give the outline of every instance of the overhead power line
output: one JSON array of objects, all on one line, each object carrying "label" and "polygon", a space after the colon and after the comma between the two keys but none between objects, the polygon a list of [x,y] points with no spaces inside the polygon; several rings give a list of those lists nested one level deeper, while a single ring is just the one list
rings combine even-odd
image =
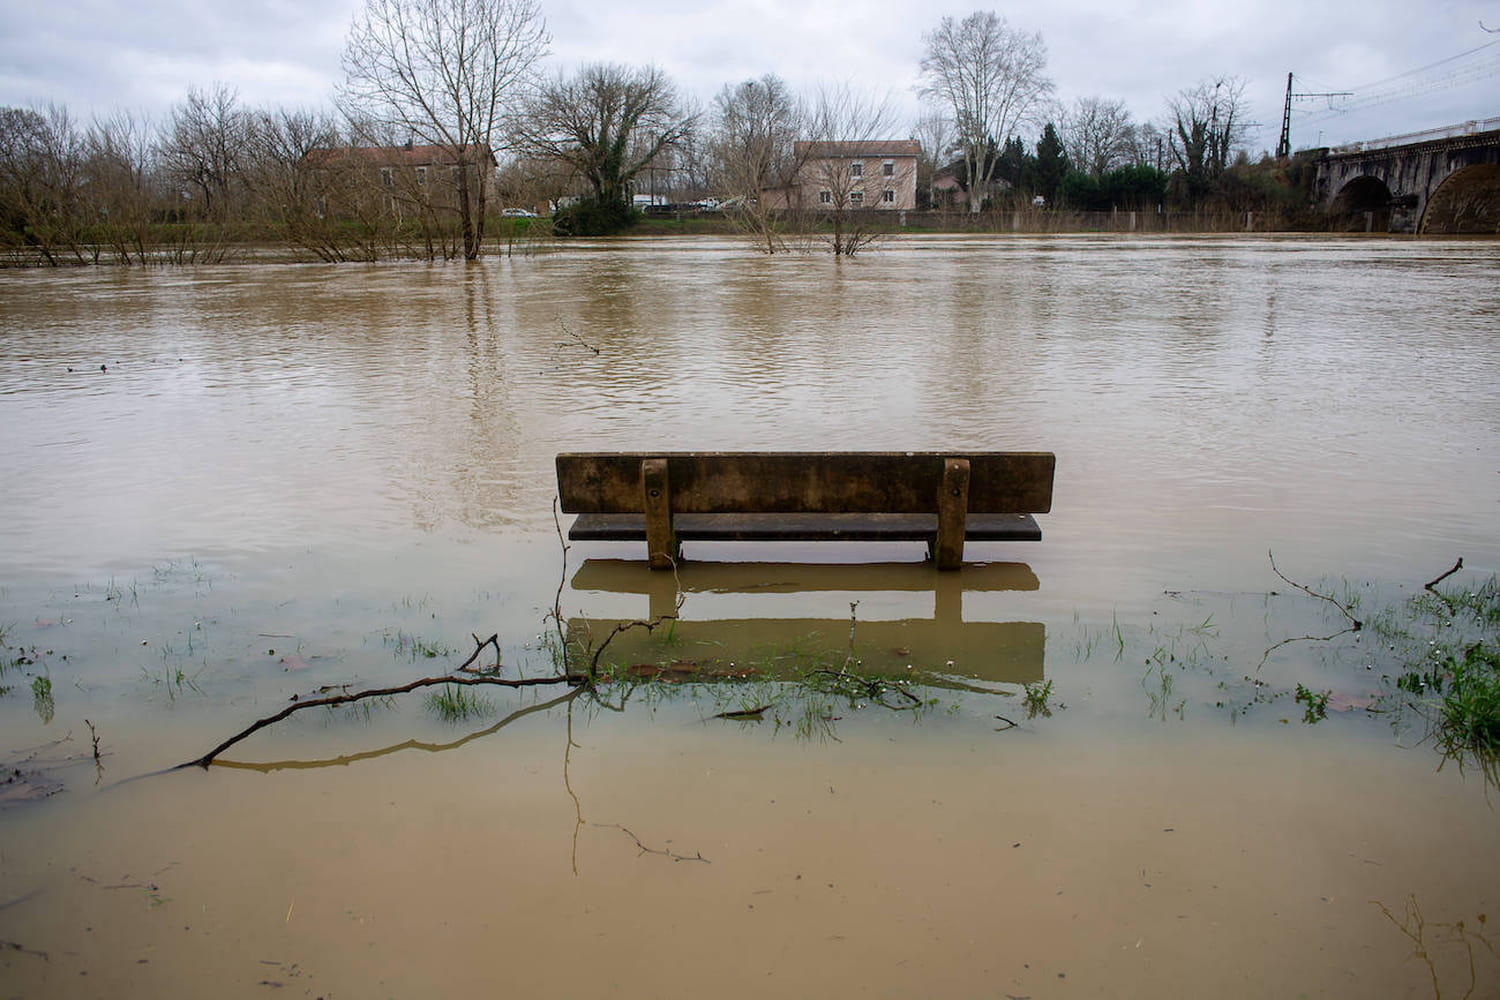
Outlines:
[{"label": "overhead power line", "polygon": [[1331,119],[1347,113],[1426,95],[1500,74],[1500,38],[1423,66],[1354,88],[1349,100],[1335,102],[1331,98],[1343,95],[1306,95],[1330,97],[1329,107],[1304,119],[1309,124]]}]

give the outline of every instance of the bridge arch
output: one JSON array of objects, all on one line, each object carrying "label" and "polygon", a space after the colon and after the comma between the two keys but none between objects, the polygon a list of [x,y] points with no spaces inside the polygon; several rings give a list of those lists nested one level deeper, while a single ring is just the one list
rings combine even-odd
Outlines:
[{"label": "bridge arch", "polygon": [[1500,234],[1500,164],[1474,164],[1456,170],[1442,181],[1429,198],[1418,232],[1436,234]]},{"label": "bridge arch", "polygon": [[1365,231],[1384,232],[1389,230],[1391,204],[1393,195],[1385,180],[1369,174],[1362,174],[1347,181],[1332,199],[1329,210],[1335,221],[1332,228],[1350,231]]},{"label": "bridge arch", "polygon": [[[1500,117],[1317,151],[1316,200],[1333,213],[1328,222],[1337,228],[1413,233],[1469,232],[1490,234],[1500,231],[1500,220],[1495,219],[1497,191],[1494,172],[1481,167],[1500,168]],[[1441,191],[1440,203],[1432,204]]]}]

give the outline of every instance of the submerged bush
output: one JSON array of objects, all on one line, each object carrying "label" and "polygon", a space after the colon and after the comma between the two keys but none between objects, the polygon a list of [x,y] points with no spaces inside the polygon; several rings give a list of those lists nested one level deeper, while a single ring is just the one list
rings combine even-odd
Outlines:
[{"label": "submerged bush", "polygon": [[622,202],[585,199],[559,210],[553,218],[553,232],[559,236],[604,236],[620,233],[635,224],[639,217],[632,207]]}]

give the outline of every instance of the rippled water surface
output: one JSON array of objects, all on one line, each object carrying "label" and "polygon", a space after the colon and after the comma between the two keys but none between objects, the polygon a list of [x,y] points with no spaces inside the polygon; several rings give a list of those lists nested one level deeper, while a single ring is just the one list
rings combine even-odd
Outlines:
[{"label": "rippled water surface", "polygon": [[[531,996],[840,995],[1432,995],[1432,976],[1399,926],[1421,908],[1444,995],[1463,995],[1469,945],[1491,990],[1500,968],[1453,927],[1500,904],[1495,815],[1475,774],[1444,768],[1418,734],[1370,716],[1387,667],[1365,637],[1277,644],[1340,630],[1339,614],[1276,576],[1393,607],[1463,556],[1466,586],[1500,572],[1500,244],[1490,241],[1062,237],[911,239],[847,261],[761,257],[730,241],[628,239],[470,265],[270,266],[0,273],[0,645],[0,755],[27,778],[0,813],[0,996],[333,995],[460,996],[511,987]],[[943,576],[921,564],[921,546],[690,546],[678,580],[648,574],[629,545],[559,546],[552,507],[559,450],[1047,450],[1057,453],[1055,496],[1040,545],[970,545],[974,566]],[[451,668],[494,631],[506,671],[549,672],[546,635],[669,611],[685,592],[677,632],[620,640],[624,657],[773,668],[779,656],[856,652],[870,669],[943,671],[920,719],[851,704],[757,725],[705,720],[727,704],[693,693],[646,697],[624,711],[545,708],[479,738],[424,711],[419,694],[356,716],[305,713],[235,749],[236,766],[114,783],[195,757],[233,731],[321,688],[389,683]],[[1297,683],[1334,694],[1329,720],[1302,725]],[[1053,716],[1025,719],[1020,685],[1052,682]],[[493,695],[495,719],[557,695]]]}]

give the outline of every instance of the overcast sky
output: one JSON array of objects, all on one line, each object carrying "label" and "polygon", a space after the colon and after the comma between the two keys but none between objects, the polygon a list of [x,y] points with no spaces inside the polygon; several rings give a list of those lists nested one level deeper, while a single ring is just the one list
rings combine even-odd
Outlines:
[{"label": "overcast sky", "polygon": [[[562,70],[588,61],[654,62],[705,105],[723,85],[773,71],[801,90],[822,82],[846,82],[893,97],[907,121],[919,109],[914,91],[924,34],[946,13],[960,18],[975,9],[994,9],[1018,29],[1042,33],[1060,101],[1095,95],[1124,100],[1138,121],[1159,117],[1166,97],[1209,76],[1230,75],[1245,79],[1253,117],[1264,126],[1251,144],[1256,151],[1277,144],[1287,72],[1297,73],[1296,91],[1355,91],[1350,110],[1331,114],[1327,99],[1298,101],[1293,114],[1294,147],[1367,139],[1500,115],[1500,34],[1485,34],[1479,22],[1500,29],[1500,0],[1323,0],[1319,3],[1191,0],[1056,0],[984,8],[939,6],[917,0],[862,0],[858,4],[799,0],[645,0],[633,5],[584,0],[541,0],[553,39],[548,64]],[[119,108],[161,116],[194,85],[230,84],[251,105],[317,106],[329,104],[348,25],[361,0],[28,0],[0,0],[0,106],[63,104],[80,119]]]}]

